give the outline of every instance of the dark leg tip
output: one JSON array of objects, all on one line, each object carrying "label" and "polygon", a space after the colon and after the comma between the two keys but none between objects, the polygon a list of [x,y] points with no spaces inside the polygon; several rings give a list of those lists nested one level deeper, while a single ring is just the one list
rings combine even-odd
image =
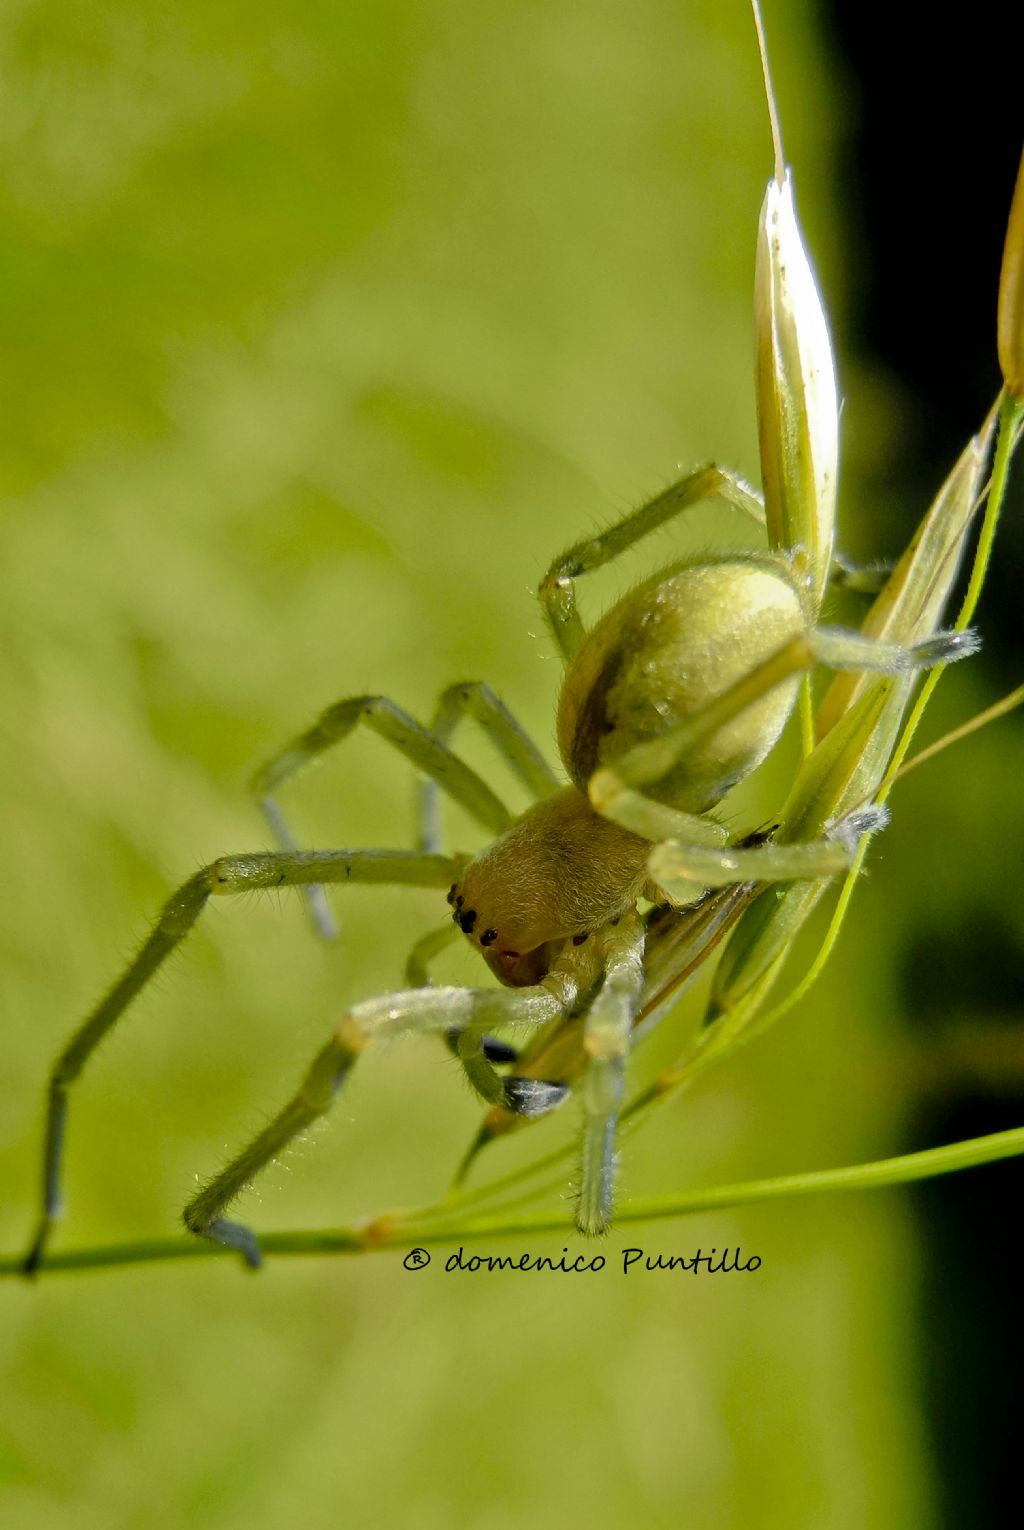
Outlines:
[{"label": "dark leg tip", "polygon": [[37,1233],[21,1265],[21,1274],[28,1279],[36,1279],[43,1265],[45,1251],[49,1233],[49,1225],[45,1225]]},{"label": "dark leg tip", "polygon": [[258,1270],[262,1267],[263,1257],[257,1240],[251,1229],[244,1225],[221,1218],[216,1218],[206,1226],[190,1220],[186,1213],[185,1224],[190,1232],[197,1236],[238,1252],[249,1269]]},{"label": "dark leg tip", "polygon": [[511,1077],[506,1079],[504,1089],[506,1107],[514,1113],[529,1118],[539,1117],[553,1110],[568,1097],[570,1090],[567,1085],[524,1077]]},{"label": "dark leg tip", "polygon": [[[514,1063],[518,1057],[518,1049],[507,1043],[485,1035],[482,1042],[483,1053],[487,1060],[494,1064],[505,1064]],[[451,1027],[445,1033],[445,1041],[452,1053],[458,1057],[459,1040],[462,1032],[459,1027]]]},{"label": "dark leg tip", "polygon": [[263,1263],[262,1253],[254,1233],[245,1225],[218,1218],[211,1225],[207,1235],[215,1241],[238,1251],[247,1267],[252,1270],[259,1270]]},{"label": "dark leg tip", "polygon": [[33,1280],[37,1278],[42,1265],[42,1250],[33,1247],[23,1261],[20,1272],[26,1279]]},{"label": "dark leg tip", "polygon": [[519,1053],[517,1048],[503,1041],[490,1037],[485,1037],[483,1043],[484,1056],[493,1064],[508,1064],[517,1061]]}]

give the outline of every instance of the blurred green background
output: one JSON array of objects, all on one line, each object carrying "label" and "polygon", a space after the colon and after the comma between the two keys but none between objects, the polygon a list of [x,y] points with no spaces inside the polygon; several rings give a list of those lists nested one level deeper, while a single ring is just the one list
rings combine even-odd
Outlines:
[{"label": "blurred green background", "polygon": [[[744,3],[433,3],[245,5],[15,2],[0,17],[5,177],[0,196],[5,351],[0,600],[3,1110],[0,1114],[0,1249],[20,1248],[34,1214],[42,1087],[53,1051],[138,942],[169,890],[214,855],[267,844],[244,785],[253,766],[333,698],[379,690],[422,716],[451,679],[487,677],[539,738],[549,741],[558,674],[531,591],[554,553],[709,456],[756,477],[750,314],[755,222],[771,159],[749,15]],[[913,1527],[935,1524],[941,1491],[922,1405],[922,1248],[908,1198],[895,1193],[737,1212],[616,1232],[601,1276],[412,1273],[397,1254],[275,1263],[252,1279],[230,1261],[3,1284],[0,1516],[10,1527],[438,1525],[626,1525]],[[905,1028],[907,944],[923,929],[956,930],[967,884],[976,920],[1020,924],[1002,894],[1017,879],[1024,804],[1007,786],[1021,731],[1011,720],[906,784],[827,977],[785,1024],[630,1141],[622,1160],[624,1195],[850,1162],[900,1150],[923,1094],[947,1087],[942,1056]],[[93,1062],[71,1105],[64,1246],[171,1233],[189,1193],[278,1106],[346,1003],[398,984],[407,945],[444,912],[435,894],[371,889],[338,900],[343,940],[318,946],[294,898],[218,903]],[[437,1045],[412,1041],[369,1057],[323,1128],[265,1177],[243,1206],[258,1228],[327,1225],[439,1195],[480,1116],[453,1062]],[[847,431],[843,547],[861,556],[898,550],[881,481],[901,422],[895,385],[845,351],[844,201],[833,158],[847,121],[844,82],[805,3],[779,0],[767,18],[790,158],[841,349]],[[409,777],[374,740],[358,738],[289,795],[303,837],[317,845],[410,843]],[[612,1254],[625,1244],[674,1253],[738,1244],[764,1261],[751,1276],[618,1275]],[[725,510],[709,510],[585,591],[591,613],[673,548],[742,544],[747,534]],[[943,685],[929,735],[991,699],[982,662]],[[640,1077],[674,1054],[700,1015],[695,994],[637,1062]],[[573,1129],[570,1111],[492,1154],[496,1171]],[[742,810],[752,822],[780,798],[791,757],[784,748]],[[559,1252],[568,1236],[483,1246],[479,1252]],[[451,980],[481,980],[466,950],[444,966]],[[452,843],[472,849],[476,833],[452,812]],[[485,749],[467,735],[466,754],[499,780]],[[951,438],[933,487],[963,443]]]}]

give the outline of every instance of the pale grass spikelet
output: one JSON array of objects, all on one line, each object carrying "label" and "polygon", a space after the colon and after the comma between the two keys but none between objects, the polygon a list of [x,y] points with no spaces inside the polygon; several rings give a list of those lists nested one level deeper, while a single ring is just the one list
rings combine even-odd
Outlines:
[{"label": "pale grass spikelet", "polygon": [[823,305],[797,221],[790,174],[786,171],[769,182],[759,222],[755,280],[755,310],[757,401],[762,475],[769,534],[773,547],[797,549],[803,554],[815,601],[820,601],[828,575],[834,534],[839,456],[839,406],[833,352]]},{"label": "pale grass spikelet", "polygon": [[999,361],[1007,391],[1019,402],[1024,402],[1024,155],[1022,155],[1009,218],[1000,278],[997,327]]},{"label": "pale grass spikelet", "polygon": [[[910,644],[922,641],[938,627],[959,571],[984,480],[994,432],[994,420],[990,416],[977,437],[970,440],[947,477],[893,571],[862,622],[860,631],[868,636]],[[815,718],[815,736],[821,740],[873,683],[869,677],[848,672],[835,675],[819,706]],[[875,786],[862,785],[863,792],[876,789],[887,764],[891,738],[885,743],[878,737],[871,746],[865,745],[865,764]]]},{"label": "pale grass spikelet", "polygon": [[[835,826],[877,796],[898,739],[914,682],[912,671],[898,676],[839,674],[826,692],[815,719],[816,749],[801,763],[781,815],[784,826],[777,838],[785,842],[835,833]],[[989,458],[995,420],[990,416],[978,437],[969,442],[860,628],[867,635],[909,643],[921,642],[934,633],[956,577]],[[715,974],[710,1018],[726,1014],[737,1031],[756,1015],[789,955],[794,941],[828,884],[791,882],[773,898],[758,900],[741,918]]]}]

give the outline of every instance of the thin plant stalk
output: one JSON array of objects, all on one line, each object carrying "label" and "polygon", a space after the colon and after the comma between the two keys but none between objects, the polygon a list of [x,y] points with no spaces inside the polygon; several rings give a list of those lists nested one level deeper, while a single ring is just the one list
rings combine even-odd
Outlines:
[{"label": "thin plant stalk", "polygon": [[[617,1219],[620,1224],[661,1220],[811,1195],[885,1188],[954,1173],[1024,1154],[1024,1131],[1022,1127],[937,1148],[863,1164],[638,1198],[619,1207]],[[564,1213],[549,1211],[512,1215],[504,1211],[443,1221],[414,1211],[374,1219],[370,1222],[332,1229],[271,1232],[260,1235],[263,1252],[271,1257],[362,1254],[497,1237],[564,1234],[569,1230]],[[235,1257],[229,1248],[183,1236],[51,1252],[40,1275],[104,1269],[149,1263]],[[21,1275],[21,1257],[0,1258],[0,1277]]]}]

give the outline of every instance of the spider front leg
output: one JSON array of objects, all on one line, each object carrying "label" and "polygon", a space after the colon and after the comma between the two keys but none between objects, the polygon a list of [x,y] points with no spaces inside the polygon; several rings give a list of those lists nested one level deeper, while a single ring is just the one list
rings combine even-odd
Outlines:
[{"label": "spider front leg", "polygon": [[[574,659],[586,635],[576,605],[575,580],[606,565],[673,518],[717,495],[754,521],[761,529],[768,529],[763,497],[741,476],[712,462],[671,483],[666,489],[613,524],[606,532],[578,542],[554,561],[540,585],[538,596],[559,650],[567,664]],[[825,561],[828,579],[836,585],[870,593],[876,591],[885,580],[890,566],[883,564],[860,566],[838,554]],[[780,545],[771,537],[772,546]]]},{"label": "spider front leg", "polygon": [[887,815],[871,807],[839,819],[822,838],[794,844],[767,843],[745,848],[707,846],[708,819],[658,800],[646,791],[696,750],[705,748],[751,707],[814,664],[891,676],[954,661],[975,652],[979,644],[973,631],[937,633],[913,645],[886,642],[839,629],[813,628],[790,640],[679,725],[657,738],[636,745],[594,773],[587,787],[594,810],[658,845],[649,862],[652,878],[671,895],[692,896],[693,886],[724,886],[736,881],[818,880],[840,874],[851,866],[861,836],[884,827]]},{"label": "spider front leg", "polygon": [[[513,774],[521,781],[534,800],[542,799],[558,789],[560,782],[534,742],[490,686],[482,681],[459,682],[447,688],[440,697],[431,727],[432,734],[442,745],[448,746],[458,724],[464,717],[473,719],[489,738]],[[419,844],[423,851],[438,851],[441,841],[437,778],[428,778],[418,784]]]},{"label": "spider front leg", "polygon": [[[450,750],[447,745],[386,697],[371,695],[348,697],[328,708],[313,725],[276,754],[257,773],[250,784],[278,844],[286,851],[295,851],[298,847],[274,794],[294,774],[346,739],[358,725],[368,727],[404,756],[417,769],[457,801],[479,824],[493,832],[501,832],[511,821],[512,815],[483,779]],[[314,883],[306,889],[307,901],[317,929],[327,939],[337,932],[320,885]]]},{"label": "spider front leg", "polygon": [[[459,937],[459,928],[447,919],[443,925],[428,932],[414,943],[406,960],[405,979],[409,987],[427,987],[431,985],[429,964]],[[491,1037],[484,1036],[482,1046],[485,1057],[490,1063],[506,1064],[515,1062],[519,1056],[517,1048]],[[453,1055],[458,1057],[461,1032],[455,1027],[449,1027],[445,1034],[445,1041]]]},{"label": "spider front leg", "polygon": [[364,850],[265,852],[227,856],[203,868],[178,889],[165,904],[153,930],[132,963],[73,1034],[52,1067],[47,1094],[40,1218],[23,1266],[26,1274],[33,1274],[42,1263],[50,1233],[61,1208],[61,1170],[69,1093],[92,1054],[168,957],[187,937],[212,895],[227,895],[286,886],[351,882],[433,887],[448,886],[464,865],[465,857],[446,857],[413,852],[368,849]]},{"label": "spider front leg", "polygon": [[772,882],[829,880],[850,870],[862,839],[885,828],[890,818],[887,808],[869,805],[835,820],[821,838],[790,843],[770,842],[750,848],[727,847],[718,853],[674,839],[655,845],[648,862],[653,880],[673,898],[682,901],[695,883],[702,887],[722,887],[745,881]]},{"label": "spider front leg", "polygon": [[603,533],[574,545],[552,564],[537,593],[563,659],[570,664],[578,652],[586,635],[576,606],[575,579],[604,566],[671,519],[716,494],[764,528],[765,518],[763,502],[755,490],[735,473],[711,463],[681,478],[636,510],[622,518]]},{"label": "spider front leg", "polygon": [[[535,1080],[503,1079],[483,1055],[482,1040],[489,1029],[506,1025],[542,1026],[566,1012],[598,978],[600,955],[594,943],[576,949],[570,943],[541,983],[518,989],[419,988],[385,995],[357,1004],[344,1015],[331,1038],[315,1057],[295,1095],[241,1153],[187,1204],[182,1216],[189,1231],[239,1251],[252,1269],[262,1262],[258,1242],[251,1229],[224,1216],[229,1205],[265,1166],[325,1113],[360,1055],[380,1036],[445,1033],[454,1025],[465,1043],[465,1056],[472,1055],[471,1082],[485,1100],[519,1111],[536,1113]],[[531,1086],[525,1093],[516,1088],[520,1082]]]},{"label": "spider front leg", "polygon": [[644,965],[645,931],[637,915],[633,912],[600,934],[604,955],[604,982],[584,1020],[584,1045],[587,1061],[581,1087],[584,1119],[577,1224],[583,1235],[598,1235],[608,1230],[612,1215],[615,1171],[615,1136],[624,1093],[625,1067],[645,980]]},{"label": "spider front leg", "polygon": [[416,940],[410,949],[406,959],[404,976],[408,987],[426,987],[431,985],[430,964],[458,938],[459,931],[449,918],[442,925],[434,928]]},{"label": "spider front leg", "polygon": [[719,888],[748,881],[756,883],[828,879],[842,874],[851,866],[862,836],[880,831],[888,824],[888,810],[870,805],[835,821],[821,838],[786,844],[769,839],[755,845],[728,845],[724,828],[717,846],[707,844],[709,820],[667,806],[622,783],[617,770],[604,769],[592,779],[590,795],[594,809],[652,842],[648,865],[652,880],[678,907],[690,903],[708,888]]}]

